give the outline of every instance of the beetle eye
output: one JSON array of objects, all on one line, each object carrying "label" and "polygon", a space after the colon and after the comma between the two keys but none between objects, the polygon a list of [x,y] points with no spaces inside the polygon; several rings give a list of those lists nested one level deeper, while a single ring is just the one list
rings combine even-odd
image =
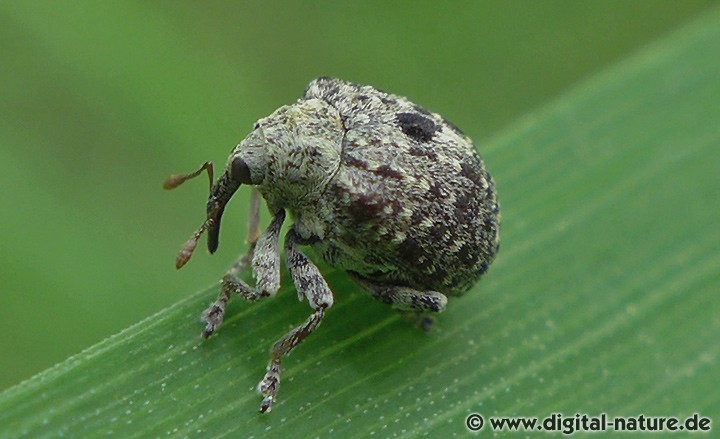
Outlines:
[{"label": "beetle eye", "polygon": [[246,163],[242,158],[238,156],[233,159],[231,166],[231,176],[233,180],[242,184],[252,184],[251,178],[250,171]]}]

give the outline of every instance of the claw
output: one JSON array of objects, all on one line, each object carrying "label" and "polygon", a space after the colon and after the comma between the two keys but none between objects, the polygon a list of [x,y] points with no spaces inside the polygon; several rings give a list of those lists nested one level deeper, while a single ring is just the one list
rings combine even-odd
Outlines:
[{"label": "claw", "polygon": [[273,403],[279,387],[280,377],[280,365],[278,361],[272,361],[268,366],[267,371],[263,379],[258,383],[257,390],[264,398],[260,407],[260,413],[265,413],[271,411]]},{"label": "claw", "polygon": [[204,339],[208,339],[215,331],[216,328],[215,327],[208,324],[204,330],[203,331],[201,335]]},{"label": "claw", "polygon": [[224,314],[225,310],[221,303],[215,303],[213,304],[203,312],[203,321],[207,324],[201,336],[206,339],[210,337],[220,325],[224,318]]},{"label": "claw", "polygon": [[266,413],[271,411],[272,409],[272,403],[274,402],[274,398],[272,396],[268,396],[264,398],[259,410],[260,413]]}]

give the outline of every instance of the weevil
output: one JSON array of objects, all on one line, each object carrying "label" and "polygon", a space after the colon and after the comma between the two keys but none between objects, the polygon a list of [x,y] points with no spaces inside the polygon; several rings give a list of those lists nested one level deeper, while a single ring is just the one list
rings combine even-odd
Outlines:
[{"label": "weevil", "polygon": [[[218,299],[203,312],[205,339],[214,333],[222,322],[228,301],[234,293],[251,302],[275,296],[280,286],[281,228],[288,215],[292,224],[283,239],[285,260],[300,300],[306,299],[313,312],[304,322],[277,340],[271,348],[268,370],[256,388],[263,398],[259,411],[269,412],[278,394],[282,359],[319,326],[335,297],[316,265],[306,256],[301,247],[309,245],[323,262],[346,272],[353,281],[374,298],[404,312],[435,313],[445,310],[448,296],[461,296],[487,271],[499,248],[499,207],[495,185],[472,141],[452,123],[403,97],[334,78],[323,77],[311,81],[300,99],[257,121],[249,135],[232,150],[223,173],[213,182],[213,167],[209,161],[192,174],[170,176],[163,187],[171,189],[207,170],[211,187],[206,207],[206,220],[182,248],[175,261],[178,269],[188,262],[202,234],[208,232],[207,249],[213,254],[218,248],[221,217],[229,200],[242,185],[252,186],[248,240],[250,250],[224,275]],[[260,234],[260,196],[264,199],[272,217],[269,226]],[[249,264],[256,284],[252,287],[237,276]]]}]

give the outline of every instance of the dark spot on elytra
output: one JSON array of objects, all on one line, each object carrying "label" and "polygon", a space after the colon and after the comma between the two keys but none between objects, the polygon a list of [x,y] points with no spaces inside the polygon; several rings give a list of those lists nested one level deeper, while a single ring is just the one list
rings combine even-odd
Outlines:
[{"label": "dark spot on elytra", "polygon": [[460,248],[457,254],[458,259],[462,262],[464,266],[473,266],[477,259],[478,254],[471,246],[467,244],[463,244]]},{"label": "dark spot on elytra", "polygon": [[421,148],[423,147],[412,145],[408,151],[410,155],[418,157],[426,157],[433,161],[437,161],[437,154],[433,151],[426,148]]},{"label": "dark spot on elytra", "polygon": [[470,164],[465,162],[461,164],[461,168],[460,175],[464,177],[473,182],[476,187],[484,187],[484,180],[478,171],[483,171],[479,166]]},{"label": "dark spot on elytra", "polygon": [[446,222],[441,218],[436,218],[434,223],[427,231],[431,241],[437,244],[443,243],[445,240],[445,236],[447,229]]},{"label": "dark spot on elytra", "polygon": [[322,155],[322,153],[319,148],[311,148],[313,147],[305,149],[305,153],[306,155],[312,157],[321,157]]},{"label": "dark spot on elytra", "polygon": [[438,200],[442,200],[443,198],[442,183],[438,182],[439,181],[435,181],[430,185],[429,189],[429,193]]},{"label": "dark spot on elytra", "polygon": [[376,169],[371,169],[369,163],[351,155],[344,155],[342,159],[346,165],[371,172],[387,178],[402,179],[403,177],[403,173],[392,168],[388,165],[385,164],[380,166]]},{"label": "dark spot on elytra", "polygon": [[415,140],[419,142],[429,142],[435,133],[439,128],[432,120],[418,113],[397,113],[397,120],[403,133]]},{"label": "dark spot on elytra", "polygon": [[474,192],[470,191],[463,191],[456,193],[456,199],[454,205],[454,215],[459,224],[469,224],[476,221],[479,214],[479,206],[476,198],[473,197]]},{"label": "dark spot on elytra", "polygon": [[434,266],[430,273],[430,277],[429,281],[434,282],[432,283],[436,284],[441,281],[444,283],[444,280],[448,277],[448,273],[447,270],[439,266]]},{"label": "dark spot on elytra", "polygon": [[415,209],[412,214],[411,217],[411,224],[416,225],[420,224],[422,222],[427,218],[427,214],[424,210],[420,209]]},{"label": "dark spot on elytra", "polygon": [[358,158],[352,155],[346,154],[342,156],[342,160],[346,165],[360,169],[365,170],[369,169],[369,164],[365,161]]},{"label": "dark spot on elytra", "polygon": [[387,165],[382,165],[375,170],[372,171],[384,177],[399,179],[402,179],[403,175],[402,173],[391,168]]},{"label": "dark spot on elytra", "polygon": [[375,194],[369,193],[371,194],[359,194],[356,199],[352,199],[348,207],[348,214],[354,221],[362,223],[376,219],[382,212],[386,204],[380,197]]},{"label": "dark spot on elytra", "polygon": [[398,248],[399,254],[402,260],[415,262],[420,260],[420,258],[424,255],[424,251],[416,239],[411,236],[407,236],[405,240],[401,243]]},{"label": "dark spot on elytra", "polygon": [[467,224],[471,222],[475,219],[474,215],[465,207],[457,207],[457,203],[454,212],[454,217],[456,221],[460,224]]},{"label": "dark spot on elytra", "polygon": [[[368,139],[368,144],[375,147],[380,147],[386,144],[379,138],[375,137],[370,137],[372,138]],[[393,143],[388,143],[387,146],[391,148],[397,148],[397,145]]]},{"label": "dark spot on elytra", "polygon": [[483,223],[483,228],[485,232],[489,235],[494,236],[494,235],[496,228],[496,223],[495,218],[491,216],[486,216]]},{"label": "dark spot on elytra", "polygon": [[395,99],[388,97],[383,96],[383,97],[380,98],[382,102],[388,106],[395,106],[397,105],[397,101]]}]

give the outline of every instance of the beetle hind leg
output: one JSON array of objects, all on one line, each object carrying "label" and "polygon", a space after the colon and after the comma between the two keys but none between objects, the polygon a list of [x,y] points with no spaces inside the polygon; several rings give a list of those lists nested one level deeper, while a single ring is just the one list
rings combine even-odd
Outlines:
[{"label": "beetle hind leg", "polygon": [[389,304],[394,308],[401,311],[422,312],[441,312],[445,309],[447,302],[447,298],[444,294],[434,291],[421,291],[408,287],[389,284],[372,280],[364,277],[352,271],[347,271],[352,280],[368,292],[376,299],[384,303]]}]

